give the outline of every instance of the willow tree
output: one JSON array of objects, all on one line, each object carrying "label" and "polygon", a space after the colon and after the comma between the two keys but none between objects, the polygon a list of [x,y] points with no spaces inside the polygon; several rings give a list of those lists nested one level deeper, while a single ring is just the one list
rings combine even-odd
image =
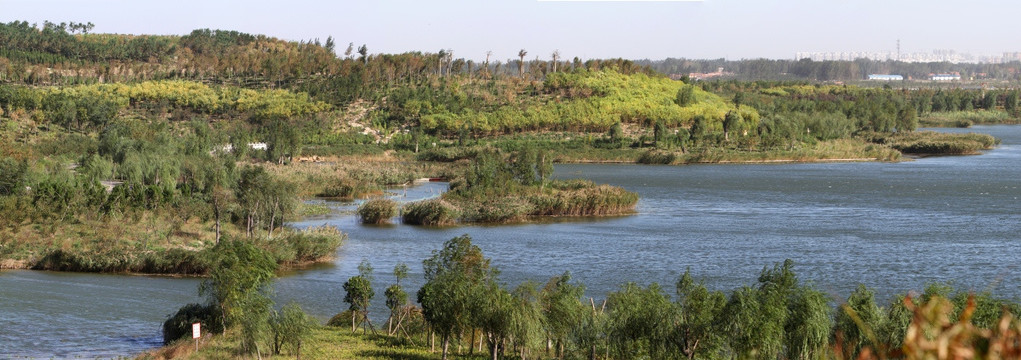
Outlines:
[{"label": "willow tree", "polygon": [[[565,344],[570,331],[578,326],[586,312],[585,305],[581,302],[581,298],[584,293],[584,286],[570,283],[571,277],[569,271],[559,276],[552,277],[546,284],[540,293],[539,302],[541,306],[543,317],[543,323],[548,339],[556,344],[557,358],[563,358]],[[547,342],[547,354],[549,351],[549,342]]]},{"label": "willow tree", "polygon": [[678,309],[658,284],[654,283],[645,288],[634,283],[628,283],[622,287],[620,291],[610,293],[607,300],[610,308],[607,335],[611,346],[622,357],[628,357],[658,359],[675,358],[670,353],[667,345],[672,324],[678,315]]},{"label": "willow tree", "polygon": [[835,318],[834,335],[841,345],[845,358],[857,357],[858,352],[865,347],[874,347],[883,341],[877,341],[880,333],[886,327],[885,314],[875,302],[874,292],[860,283],[843,304],[839,307]]},{"label": "willow tree", "polygon": [[241,331],[241,347],[244,352],[257,351],[257,343],[265,329],[270,313],[272,302],[269,296],[271,290],[270,285],[275,277],[276,263],[269,253],[256,247],[247,241],[229,240],[216,245],[210,252],[213,256],[209,278],[201,284],[200,293],[209,297],[210,303],[217,305],[222,313],[223,323],[228,327],[239,327]]},{"label": "willow tree", "polygon": [[681,354],[690,359],[697,357],[709,358],[723,346],[724,337],[718,329],[716,320],[720,317],[726,302],[726,297],[721,291],[709,291],[702,282],[695,282],[688,270],[677,281],[677,300],[680,310],[678,320],[674,325],[673,334],[670,338]]},{"label": "willow tree", "polygon": [[471,329],[472,312],[477,309],[477,302],[487,288],[487,284],[495,281],[496,270],[490,267],[490,260],[484,257],[480,249],[471,243],[471,236],[463,235],[446,241],[442,249],[433,251],[433,255],[422,263],[426,282],[417,293],[417,298],[422,307],[423,316],[434,332],[442,338],[442,358],[447,359],[450,341],[453,336]]}]

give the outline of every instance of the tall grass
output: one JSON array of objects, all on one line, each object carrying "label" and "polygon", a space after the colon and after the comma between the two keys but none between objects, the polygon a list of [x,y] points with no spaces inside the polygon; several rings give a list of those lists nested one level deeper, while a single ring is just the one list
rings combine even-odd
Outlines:
[{"label": "tall grass", "polygon": [[950,127],[967,128],[974,124],[1021,124],[1021,118],[1013,117],[1006,111],[996,110],[973,110],[968,111],[934,112],[920,118],[919,124],[924,127]]},{"label": "tall grass", "polygon": [[358,207],[357,213],[362,223],[369,224],[382,224],[389,223],[391,218],[397,215],[397,203],[393,200],[385,198],[378,198],[367,201]]},{"label": "tall grass", "polygon": [[866,135],[866,138],[875,143],[887,145],[892,148],[908,154],[933,155],[954,155],[975,154],[982,150],[989,150],[998,144],[999,140],[989,135],[972,133],[962,134],[940,133],[929,131],[890,134],[874,133]]},{"label": "tall grass", "polygon": [[455,206],[441,199],[431,199],[405,204],[403,208],[402,222],[406,224],[419,225],[435,226],[454,225],[461,215],[459,209]]},{"label": "tall grass", "polygon": [[556,191],[536,193],[527,197],[531,207],[528,215],[535,216],[598,216],[627,214],[633,212],[639,198],[637,194],[618,187],[606,185],[597,185],[589,181],[580,180],[572,181],[556,181],[551,183],[549,187]]}]

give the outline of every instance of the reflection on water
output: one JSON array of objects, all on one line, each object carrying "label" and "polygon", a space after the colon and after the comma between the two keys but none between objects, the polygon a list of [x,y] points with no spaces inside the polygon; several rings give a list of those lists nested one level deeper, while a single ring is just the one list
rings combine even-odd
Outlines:
[{"label": "reflection on water", "polygon": [[[858,282],[873,287],[884,301],[897,292],[922,288],[929,281],[951,281],[959,288],[992,291],[1000,296],[1021,297],[1021,254],[1019,214],[1021,190],[1021,126],[978,126],[970,131],[989,133],[1003,139],[1003,145],[981,156],[925,158],[903,163],[866,163],[660,166],[618,165],[558,165],[556,171],[560,178],[581,178],[622,186],[641,195],[636,215],[610,218],[554,219],[535,223],[497,226],[475,225],[447,228],[359,225],[352,214],[359,202],[329,203],[335,213],[292,224],[297,227],[332,224],[350,235],[333,263],[290,272],[276,282],[277,303],[294,300],[323,320],[344,309],[342,283],[357,273],[357,263],[366,258],[376,269],[373,311],[380,318],[385,310],[383,291],[394,280],[389,271],[400,261],[410,265],[410,277],[403,282],[412,295],[423,282],[421,262],[450,238],[467,233],[501,271],[501,281],[512,287],[527,279],[541,281],[568,271],[586,286],[587,295],[600,299],[626,281],[664,283],[669,293],[678,275],[688,268],[712,287],[727,290],[754,283],[761,268],[788,258],[795,260],[797,275],[838,299],[846,297]],[[195,301],[197,280],[103,275],[0,271],[0,354],[32,354],[105,356],[138,352],[158,343],[160,321],[183,304]],[[442,183],[427,183],[391,191],[400,201],[436,196],[446,187]],[[82,331],[82,323],[92,324],[91,331]]]}]

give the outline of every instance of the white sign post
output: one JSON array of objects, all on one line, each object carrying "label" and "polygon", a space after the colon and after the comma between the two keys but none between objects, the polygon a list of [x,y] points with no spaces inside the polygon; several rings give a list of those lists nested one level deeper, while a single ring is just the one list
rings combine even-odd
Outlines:
[{"label": "white sign post", "polygon": [[195,340],[196,347],[196,351],[198,351],[198,340],[200,337],[200,323],[193,323],[192,326],[193,333],[193,337]]}]

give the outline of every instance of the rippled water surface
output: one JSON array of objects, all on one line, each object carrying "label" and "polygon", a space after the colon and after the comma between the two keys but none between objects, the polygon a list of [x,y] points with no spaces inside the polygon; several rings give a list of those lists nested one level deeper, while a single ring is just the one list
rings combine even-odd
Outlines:
[{"label": "rippled water surface", "polygon": [[[559,165],[556,169],[559,178],[581,178],[621,186],[641,195],[637,214],[625,217],[566,220],[518,225],[441,228],[359,225],[350,214],[354,204],[331,203],[338,213],[293,224],[298,227],[325,224],[336,225],[351,236],[333,263],[287,274],[276,283],[277,303],[295,300],[322,320],[344,309],[342,283],[356,273],[359,261],[367,258],[376,269],[374,310],[380,317],[384,310],[382,290],[393,281],[390,271],[399,261],[410,264],[412,274],[405,283],[412,295],[422,282],[421,261],[450,238],[467,233],[501,271],[501,281],[512,286],[529,279],[542,282],[567,270],[587,287],[587,295],[600,299],[626,281],[663,283],[670,292],[678,275],[688,268],[713,287],[725,290],[753,283],[762,267],[793,258],[798,276],[837,298],[846,297],[859,282],[875,288],[883,301],[895,293],[921,289],[927,282],[948,281],[963,289],[990,290],[1003,297],[1021,298],[1021,221],[1017,218],[1021,207],[1021,126],[977,126],[966,131],[988,133],[1004,140],[1001,146],[980,156],[925,158],[903,163],[849,163],[663,166],[615,165]],[[0,274],[0,354],[31,354],[104,356],[134,353],[158,344],[160,322],[184,303],[195,301],[197,280],[122,276],[9,271]],[[414,199],[434,196],[444,189],[445,184],[429,183],[396,192],[398,197]]]}]

